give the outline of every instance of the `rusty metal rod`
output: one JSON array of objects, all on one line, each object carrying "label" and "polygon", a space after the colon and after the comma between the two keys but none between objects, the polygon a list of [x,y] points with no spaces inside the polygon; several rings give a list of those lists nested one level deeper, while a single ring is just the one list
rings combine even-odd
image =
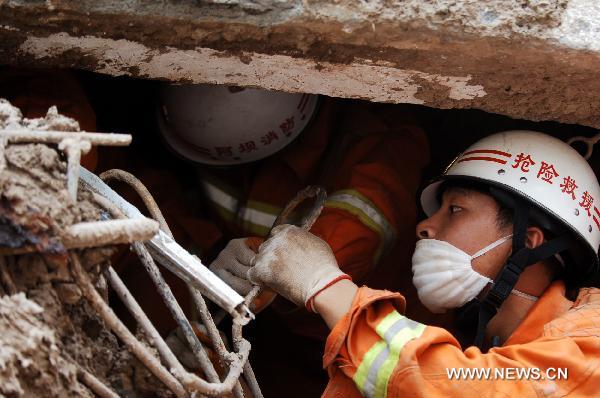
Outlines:
[{"label": "rusty metal rod", "polygon": [[[227,365],[235,364],[237,357],[236,355],[227,351],[219,332],[211,317],[203,297],[198,291],[191,286],[188,286],[202,321],[206,328],[212,344],[222,364]],[[102,174],[101,177],[104,180],[116,179],[127,183],[141,196],[151,215],[155,219],[159,221],[161,229],[171,237],[173,236],[164,218],[160,209],[143,183],[134,176],[121,170],[115,169]],[[191,384],[207,394],[210,391],[219,391],[223,389],[223,386],[215,383],[206,383],[196,377],[191,379],[182,380],[186,385]],[[101,206],[108,210],[114,218],[120,218],[124,217],[122,211],[111,202],[98,194],[94,194],[94,196]],[[251,375],[250,388],[254,391],[259,391],[254,397],[259,398],[263,396],[262,395],[246,356],[245,364],[243,362],[242,371],[248,368]],[[237,379],[233,388],[233,393],[236,398],[243,398],[244,396],[239,380]],[[177,375],[184,375],[183,369],[176,366],[171,366],[173,369],[178,368]],[[162,338],[162,343],[167,347],[162,350],[172,353]],[[147,329],[154,329],[149,320]],[[140,313],[145,317],[144,313]],[[126,292],[126,287],[123,286]]]},{"label": "rusty metal rod", "polygon": [[[142,199],[151,216],[160,223],[160,228],[169,236],[173,238],[172,233],[160,209],[152,195],[143,183],[132,174],[122,170],[116,169],[112,169],[101,174],[100,178],[105,181],[115,179],[126,183],[130,185]],[[226,349],[222,339],[216,326],[211,318],[205,302],[201,294],[191,286],[188,286],[194,301],[197,309],[206,328],[213,347],[217,353],[219,360],[223,366],[227,366],[232,362],[231,355]],[[243,391],[238,380],[234,387],[233,392],[235,398],[243,398]]]},{"label": "rusty metal rod", "polygon": [[220,382],[219,377],[212,364],[204,348],[200,342],[187,318],[160,272],[153,259],[143,243],[135,241],[132,245],[134,250],[137,254],[170,312],[172,316],[181,329],[188,345],[201,367],[207,378],[212,382]]},{"label": "rusty metal rod", "polygon": [[84,248],[95,247],[113,244],[131,243],[135,241],[144,241],[153,237],[158,231],[159,226],[156,221],[149,219],[138,218],[140,219],[124,219],[100,221],[78,223],[67,227],[61,235],[61,239],[65,247],[69,249],[74,248]]},{"label": "rusty metal rod", "polygon": [[77,138],[66,138],[59,142],[58,149],[65,152],[67,156],[67,191],[72,202],[76,202],[79,178],[80,163],[81,155],[88,153],[91,149],[91,142],[86,140]]},{"label": "rusty metal rod", "polygon": [[[263,398],[262,392],[254,374],[253,370],[249,361],[244,366],[243,373],[249,387],[254,397],[255,398]],[[235,351],[239,351],[244,341],[242,334],[243,325],[237,322],[233,322],[232,327],[232,338]],[[261,290],[259,286],[254,286],[245,298],[245,302],[248,306],[254,300]]]},{"label": "rusty metal rod", "polygon": [[119,396],[113,391],[92,374],[85,370],[79,367],[77,363],[78,368],[77,375],[78,379],[90,389],[97,395],[101,398],[119,398]]},{"label": "rusty metal rod", "polygon": [[249,360],[244,364],[243,375],[252,394],[254,398],[263,398],[263,395]]},{"label": "rusty metal rod", "polygon": [[71,269],[74,277],[86,298],[106,324],[123,342],[136,357],[141,362],[179,398],[187,398],[188,395],[179,381],[162,366],[157,358],[152,354],[150,350],[141,343],[118,318],[96,290],[93,285],[87,274],[83,269],[76,253],[70,251]]},{"label": "rusty metal rod", "polygon": [[[158,222],[147,218],[139,218],[137,219],[126,219],[86,222],[75,224],[65,228],[61,235],[61,241],[65,248],[70,249],[77,249],[95,247],[113,244],[131,243],[135,241],[144,241],[153,237],[158,232]],[[18,248],[10,248],[4,247],[0,248],[0,255],[15,255],[39,252],[39,249],[34,245],[26,245]]]},{"label": "rusty metal rod", "polygon": [[78,139],[87,141],[94,145],[113,146],[128,146],[131,142],[132,136],[128,134],[102,133],[86,132],[72,132],[56,131],[34,130],[26,129],[22,130],[4,129],[0,131],[0,137],[4,138],[10,143],[23,143],[27,142],[44,143],[50,143],[57,144],[66,138],[73,139]]},{"label": "rusty metal rod", "polygon": [[[220,334],[211,316],[205,301],[201,294],[192,287],[189,287],[190,294],[192,297],[202,322],[206,329],[213,348],[216,352],[220,362],[224,366],[229,366],[232,362],[231,355],[227,350]],[[239,381],[234,385],[233,393],[235,398],[244,398],[243,390]]]},{"label": "rusty metal rod", "polygon": [[183,367],[177,359],[162,337],[158,332],[116,272],[112,267],[108,267],[104,273],[111,286],[122,302],[127,308],[136,321],[138,326],[141,327],[150,340],[152,344],[158,351],[161,357],[170,369],[178,369],[184,371]]},{"label": "rusty metal rod", "polygon": [[172,233],[159,207],[151,194],[144,184],[136,177],[130,173],[119,169],[111,169],[100,174],[99,176],[103,181],[118,180],[126,183],[132,187],[140,197],[148,210],[152,218],[159,222],[161,228],[169,237],[173,238]]},{"label": "rusty metal rod", "polygon": [[[244,302],[242,297],[207,268],[204,264],[182,247],[173,239],[160,229],[157,234],[147,242],[148,249],[152,252],[152,256],[164,266],[187,283],[200,290],[214,302],[227,311],[240,322],[249,322],[254,316]],[[120,208],[129,218],[138,218],[143,217],[142,213],[119,195],[103,181],[98,177],[83,168],[80,169],[83,182],[92,190],[104,196]]]},{"label": "rusty metal rod", "polygon": [[[235,354],[238,358],[231,366],[228,374],[222,383],[209,383],[192,374],[186,372],[185,374],[177,374],[177,377],[183,380],[183,382],[191,391],[200,391],[212,396],[217,396],[229,393],[232,391],[242,373],[245,363],[247,363],[251,346],[249,342],[244,339],[239,346],[239,351]],[[172,372],[176,375],[176,369]]]}]

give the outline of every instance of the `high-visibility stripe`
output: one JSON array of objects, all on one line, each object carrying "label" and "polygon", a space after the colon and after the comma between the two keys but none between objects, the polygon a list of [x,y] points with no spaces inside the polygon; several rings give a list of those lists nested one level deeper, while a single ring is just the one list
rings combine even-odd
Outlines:
[{"label": "high-visibility stripe", "polygon": [[238,199],[232,196],[216,186],[203,180],[202,186],[203,185],[206,196],[215,204],[234,214],[237,213]]},{"label": "high-visibility stripe", "polygon": [[[253,234],[264,236],[268,233],[276,218],[279,212],[277,207],[256,201],[248,201],[248,206],[239,206],[239,199],[231,195],[224,190],[210,182],[202,181],[205,193],[209,200],[216,206],[219,213],[224,219],[230,222],[237,222],[241,224],[245,230]],[[269,211],[260,210],[264,209]]]},{"label": "high-visibility stripe", "polygon": [[364,396],[371,398],[387,398],[388,383],[393,371],[397,364],[402,350],[408,341],[420,337],[427,326],[411,320],[401,315],[396,311],[392,311],[381,321],[376,328],[376,332],[382,339],[373,345],[365,355],[353,378],[355,383]]},{"label": "high-visibility stripe", "polygon": [[325,204],[326,207],[341,209],[347,211],[357,217],[363,224],[377,233],[380,237],[381,242],[374,258],[375,263],[377,263],[381,255],[390,250],[395,243],[396,233],[394,228],[391,224],[378,208],[367,198],[355,190],[341,190],[334,193],[328,198]]}]

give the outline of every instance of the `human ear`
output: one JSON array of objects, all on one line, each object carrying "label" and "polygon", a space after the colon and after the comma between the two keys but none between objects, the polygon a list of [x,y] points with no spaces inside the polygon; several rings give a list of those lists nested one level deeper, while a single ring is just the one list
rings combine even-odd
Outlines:
[{"label": "human ear", "polygon": [[544,241],[545,236],[543,231],[539,227],[533,226],[527,228],[526,246],[531,249],[535,248],[541,245]]}]

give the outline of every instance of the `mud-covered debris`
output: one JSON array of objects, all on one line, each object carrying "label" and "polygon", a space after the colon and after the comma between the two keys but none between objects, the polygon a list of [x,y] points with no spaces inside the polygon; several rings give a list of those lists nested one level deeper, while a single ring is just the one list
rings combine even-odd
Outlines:
[{"label": "mud-covered debris", "polygon": [[23,293],[0,297],[0,360],[0,395],[14,397],[63,397],[67,396],[92,397],[92,395],[77,382],[77,367],[61,357],[58,349],[56,334],[41,319],[39,315],[43,312],[42,307],[25,297]]},{"label": "mud-covered debris", "polygon": [[[65,188],[66,174],[66,165],[57,149],[41,144],[14,144],[6,146],[4,153],[5,168],[0,173],[0,247],[14,248],[32,244],[38,250],[44,252],[61,252],[65,250],[57,238],[62,229],[75,223],[100,220],[100,212],[94,204],[91,192],[81,191],[76,204],[68,200],[68,194]],[[0,128],[72,131],[79,131],[78,123],[74,120],[58,114],[55,107],[51,108],[45,118],[33,119],[22,118],[20,111],[5,100],[0,99]]]}]

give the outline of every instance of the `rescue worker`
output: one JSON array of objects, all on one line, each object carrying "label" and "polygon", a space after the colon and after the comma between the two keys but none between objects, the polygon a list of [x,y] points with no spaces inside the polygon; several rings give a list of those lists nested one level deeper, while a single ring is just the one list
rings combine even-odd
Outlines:
[{"label": "rescue worker", "polygon": [[[398,235],[402,238],[394,256],[409,258],[415,241],[409,238],[417,221],[413,193],[417,190],[421,170],[428,160],[428,150],[425,135],[406,114],[385,106],[353,107],[339,118],[334,100],[307,94],[297,94],[211,85],[164,85],[161,91],[161,106],[158,119],[164,141],[174,152],[198,165],[199,184],[207,203],[212,209],[227,240],[249,236],[265,237],[279,213],[298,191],[311,184],[325,185],[328,189],[329,197],[320,216],[311,231],[326,241],[332,249],[340,267],[357,281],[374,282],[368,278],[379,278],[379,284],[399,279],[398,267],[387,267],[372,273],[382,256],[394,248]],[[242,239],[236,241],[212,263],[211,269],[244,296],[253,285],[245,280],[246,269],[236,258],[236,250],[244,250],[248,242]],[[300,335],[324,340],[328,332],[317,317],[279,299],[273,305],[292,331]],[[260,311],[267,303],[259,297],[253,310]]]},{"label": "rescue worker", "polygon": [[[562,141],[541,133],[526,131],[509,131],[492,135],[477,142],[456,158],[441,177],[426,187],[421,196],[421,203],[428,218],[417,225],[418,242],[412,260],[413,280],[422,302],[434,313],[460,308],[475,315],[471,326],[475,332],[474,344],[463,348],[449,331],[417,322],[403,315],[406,303],[401,293],[359,287],[339,267],[328,245],[316,236],[291,225],[278,226],[255,257],[248,250],[248,278],[258,284],[269,286],[298,305],[303,305],[319,314],[331,329],[325,348],[323,362],[331,378],[323,397],[447,397],[451,396],[596,397],[600,376],[600,289],[585,287],[597,282],[600,235],[599,184],[590,166],[576,151]],[[491,376],[452,378],[461,367],[491,369]],[[566,370],[568,377],[555,378],[557,369]],[[516,377],[516,369],[529,370],[530,374]],[[513,369],[514,373],[493,373],[494,369]]]},{"label": "rescue worker", "polygon": [[[417,220],[415,197],[422,169],[428,161],[428,146],[424,133],[402,108],[370,103],[354,104],[318,96],[210,85],[172,86],[162,87],[159,123],[165,143],[178,155],[196,164],[203,202],[222,232],[225,243],[236,237],[209,267],[242,295],[253,287],[245,278],[247,268],[239,255],[250,245],[257,249],[262,239],[245,240],[245,236],[264,238],[281,210],[301,189],[313,184],[326,186],[329,199],[311,231],[325,240],[332,249],[340,267],[357,281],[382,288],[411,282],[403,276],[410,272],[409,261],[415,244],[414,229]],[[327,376],[319,367],[322,345],[329,331],[317,315],[278,297],[253,325],[249,332],[253,347],[253,365],[265,396],[318,396],[326,384]],[[260,295],[251,306],[254,312],[259,312],[271,301],[268,295]],[[405,269],[396,266],[394,259],[399,259],[406,265]],[[301,384],[303,389],[289,389]]]}]

